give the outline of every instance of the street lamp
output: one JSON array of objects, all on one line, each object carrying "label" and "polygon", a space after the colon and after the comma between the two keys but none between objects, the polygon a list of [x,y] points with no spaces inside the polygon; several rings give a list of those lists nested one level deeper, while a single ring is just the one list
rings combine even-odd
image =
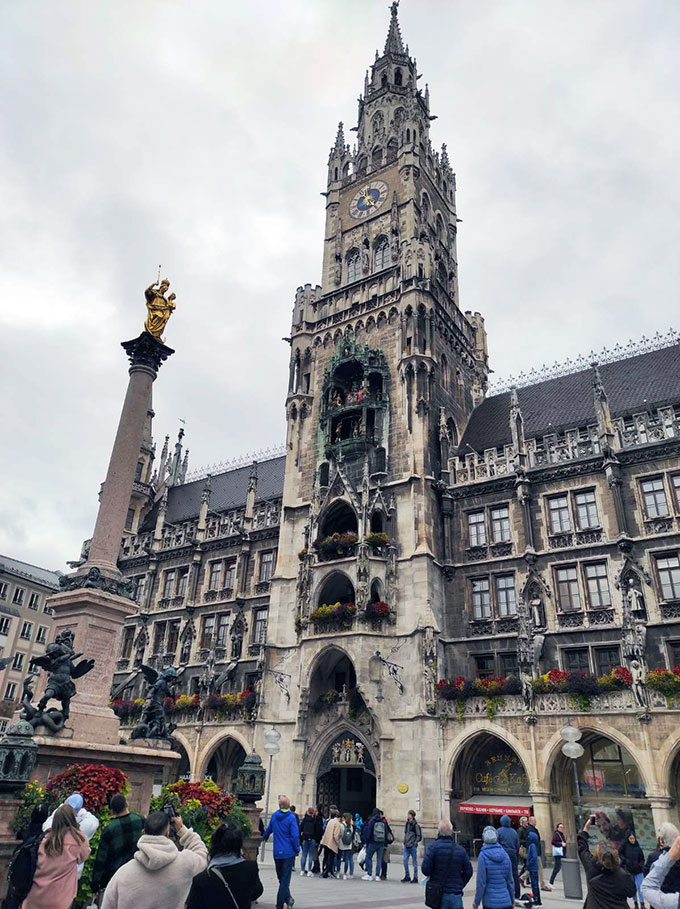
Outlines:
[{"label": "street lamp", "polygon": [[[569,722],[559,731],[564,743],[561,750],[564,755],[571,760],[573,769],[575,790],[578,809],[579,831],[584,827],[583,814],[580,787],[576,760],[584,754],[584,749],[579,742],[582,736],[582,731]],[[565,859],[563,861],[563,874],[564,894],[565,898],[582,899],[582,891],[579,862],[577,858]]]},{"label": "street lamp", "polygon": [[[266,731],[264,735],[265,742],[263,748],[264,752],[269,756],[269,764],[267,780],[267,786],[265,808],[265,816],[264,823],[266,828],[269,817],[269,805],[273,756],[279,753],[280,749],[279,743],[282,735],[273,727]],[[262,848],[262,860],[264,859],[265,849],[265,844],[263,841]]]}]

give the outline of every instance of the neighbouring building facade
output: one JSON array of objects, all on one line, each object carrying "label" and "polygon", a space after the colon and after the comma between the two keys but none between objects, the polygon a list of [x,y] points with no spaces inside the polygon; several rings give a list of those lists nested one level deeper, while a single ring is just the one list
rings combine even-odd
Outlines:
[{"label": "neighbouring building facade", "polygon": [[[582,730],[583,755],[576,764],[582,803],[601,814],[601,830],[613,840],[633,825],[648,846],[660,821],[678,818],[680,725],[673,698],[677,677],[669,671],[680,662],[680,346],[674,333],[544,376],[534,376],[489,394],[486,331],[481,315],[462,311],[458,293],[456,182],[445,146],[437,153],[430,142],[430,91],[418,89],[416,65],[402,39],[394,3],[385,47],[366,76],[352,149],[340,127],[329,157],[321,285],[299,287],[293,307],[285,453],[188,482],[181,436],[171,458],[166,445],[154,475],[150,419],[119,565],[136,582],[138,606],[123,628],[117,680],[142,663],[184,665],[183,698],[175,704],[176,739],[184,755],[181,773],[212,776],[228,787],[246,752],[262,749],[264,731],[274,725],[281,735],[281,752],[273,761],[272,792],[287,792],[298,806],[332,802],[365,813],[378,803],[392,819],[414,807],[429,832],[442,815],[452,816],[461,840],[472,846],[491,815],[534,813],[545,832],[562,820],[573,839],[576,790],[559,731],[569,719]],[[133,714],[141,682],[116,709]]]},{"label": "neighbouring building facade", "polygon": [[55,572],[40,568],[0,554],[0,657],[12,657],[12,662],[0,671],[0,689],[2,696],[0,703],[0,733],[4,730],[22,696],[24,680],[29,673],[31,659],[43,654],[52,630],[51,609],[46,604],[48,597],[59,590],[59,575]]}]

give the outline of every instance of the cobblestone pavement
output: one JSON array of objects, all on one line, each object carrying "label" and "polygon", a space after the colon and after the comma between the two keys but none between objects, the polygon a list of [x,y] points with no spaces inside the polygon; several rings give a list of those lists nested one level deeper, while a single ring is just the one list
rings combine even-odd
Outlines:
[{"label": "cobblestone pavement", "polygon": [[[391,862],[387,880],[383,882],[362,881],[359,873],[347,881],[330,879],[300,877],[298,870],[294,871],[291,883],[291,893],[295,901],[295,909],[322,909],[322,907],[342,909],[391,909],[424,909],[424,886],[399,882],[404,873],[400,864]],[[260,872],[265,891],[257,904],[258,909],[275,909],[275,901],[278,884],[273,864],[270,859],[260,866]],[[548,909],[580,909],[583,901],[564,898],[559,877],[553,891],[542,893],[543,906]],[[474,878],[467,887],[464,897],[464,909],[471,909],[474,892]]]}]

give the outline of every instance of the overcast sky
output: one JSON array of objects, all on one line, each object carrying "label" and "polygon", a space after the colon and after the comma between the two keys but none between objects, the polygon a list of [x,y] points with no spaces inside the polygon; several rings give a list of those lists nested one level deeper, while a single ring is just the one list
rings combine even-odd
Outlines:
[{"label": "overcast sky", "polygon": [[[184,419],[193,468],[283,442],[289,325],[295,287],[320,280],[327,154],[339,120],[353,126],[365,70],[384,43],[389,17],[386,0],[252,0],[162,0],[23,0],[0,9],[0,379],[3,391],[0,506],[0,552],[56,570],[79,554],[81,539],[90,536],[127,379],[126,361],[118,342],[138,335],[145,315],[143,290],[156,276],[159,262],[177,294],[177,308],[165,336],[177,353],[162,369],[155,386],[155,435],[159,442]],[[498,377],[678,325],[680,160],[680,5],[676,0],[401,0],[401,31],[430,87],[435,146],[447,142],[458,185],[460,291],[462,307],[485,314],[492,366]]]}]

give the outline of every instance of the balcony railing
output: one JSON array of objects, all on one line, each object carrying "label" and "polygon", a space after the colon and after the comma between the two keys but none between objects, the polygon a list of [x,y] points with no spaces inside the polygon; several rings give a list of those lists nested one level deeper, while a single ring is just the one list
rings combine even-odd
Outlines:
[{"label": "balcony railing", "polygon": [[[501,695],[493,698],[481,697],[472,697],[463,702],[439,700],[439,710],[442,717],[455,717],[460,719],[487,718],[490,714],[497,717],[512,716],[527,716],[527,707],[523,697],[514,695]],[[640,709],[632,691],[624,689],[595,695],[589,699],[589,712],[594,714],[603,713],[637,713]],[[537,715],[567,715],[583,711],[583,706],[567,693],[555,692],[534,695],[534,710]],[[664,695],[648,689],[651,709],[680,709],[680,705],[669,705]]]}]

